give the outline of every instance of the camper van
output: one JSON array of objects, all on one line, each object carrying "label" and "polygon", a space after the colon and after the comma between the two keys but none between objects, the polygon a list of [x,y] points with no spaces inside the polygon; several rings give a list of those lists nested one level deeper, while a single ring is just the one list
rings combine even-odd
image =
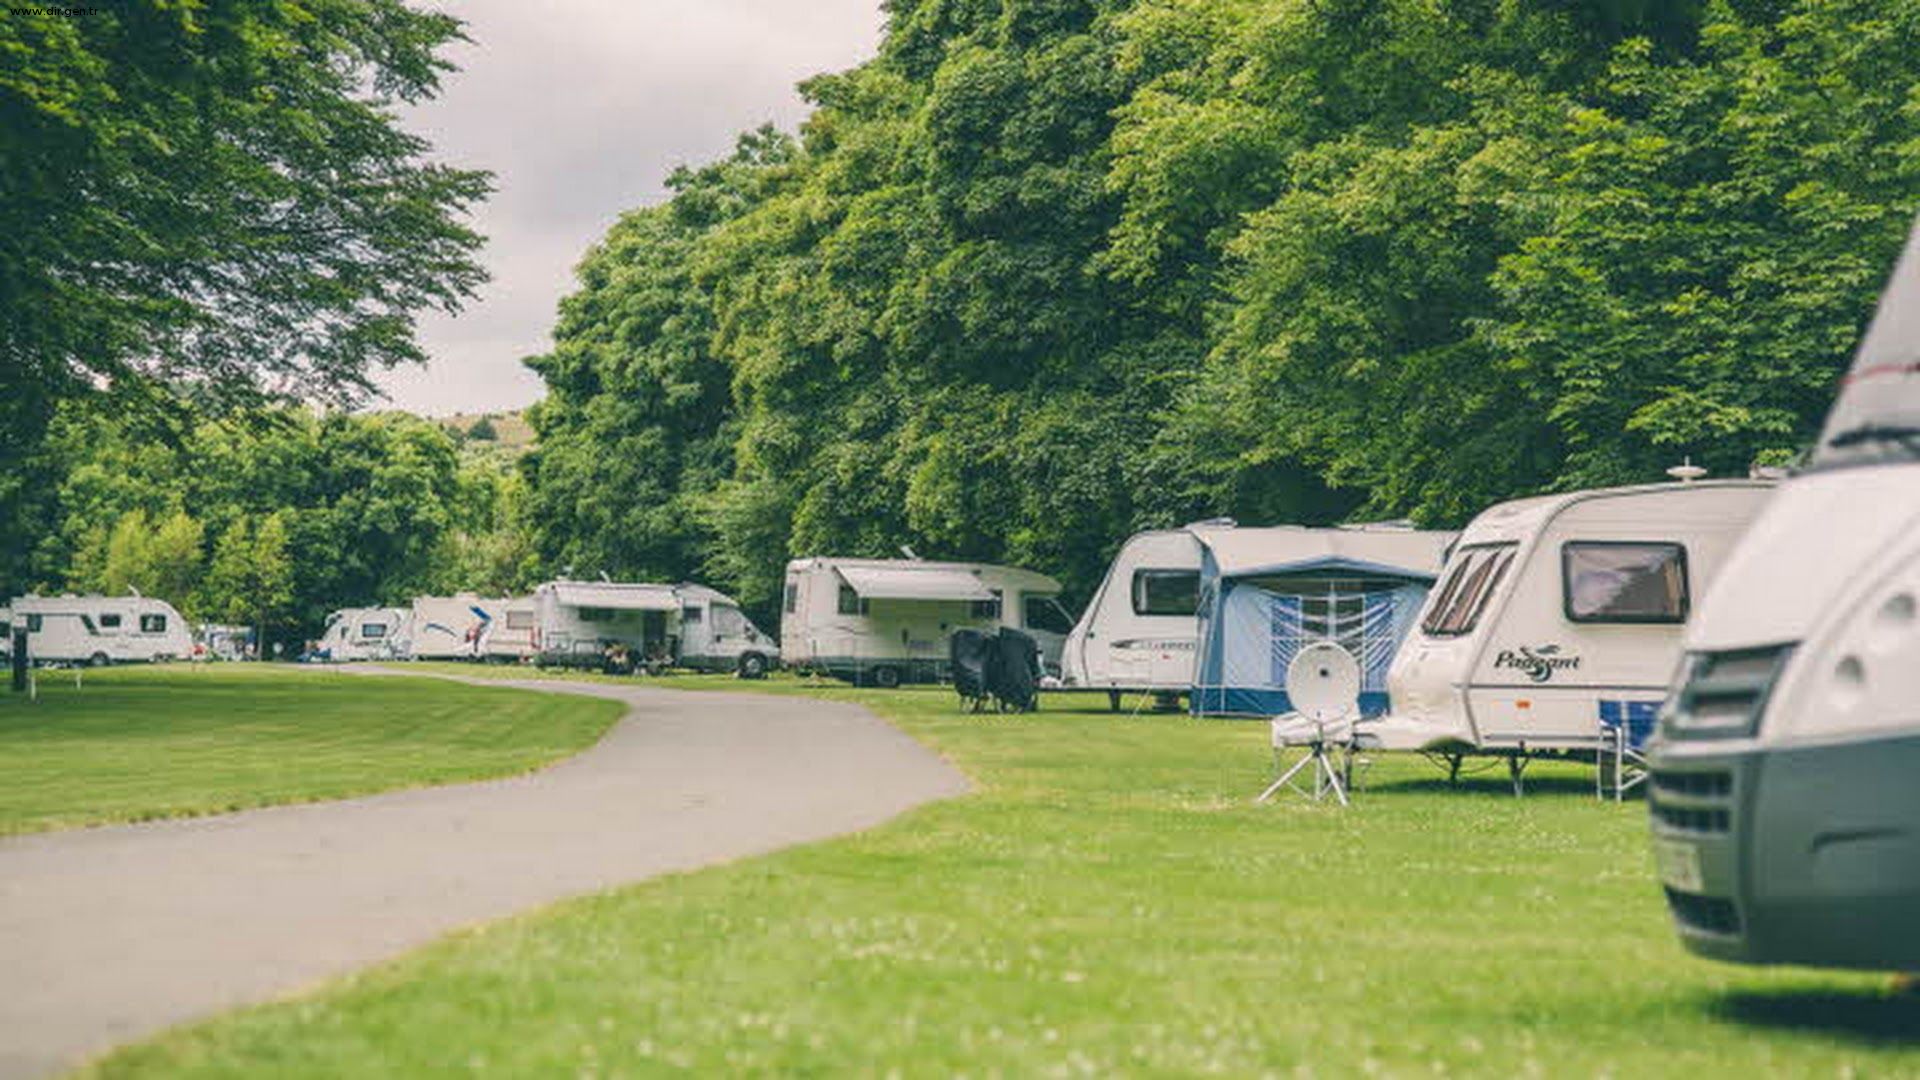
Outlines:
[{"label": "camper van", "polygon": [[1271,716],[1289,712],[1284,673],[1299,649],[1314,641],[1335,640],[1362,662],[1361,708],[1370,716],[1385,710],[1387,665],[1438,573],[1453,535],[1389,523],[1320,528],[1293,526],[1242,529],[1230,520],[1220,519],[1135,535],[1123,546],[1086,611],[1065,642],[1062,664],[1068,686],[1106,690],[1115,709],[1124,691],[1187,696],[1195,714]]},{"label": "camper van", "polygon": [[448,597],[416,596],[399,632],[395,647],[398,654],[414,660],[464,660],[474,658],[478,653],[481,638],[489,624],[504,610],[505,600],[501,598],[482,598],[470,592]]},{"label": "camper van", "polygon": [[1920,772],[1920,366],[1920,230],[1908,243],[1807,468],[1786,482],[1741,543],[1687,631],[1685,657],[1652,750],[1649,798],[1658,866],[1681,940],[1694,953],[1726,960],[1920,972],[1920,802],[1914,791]]},{"label": "camper van", "polygon": [[187,623],[168,602],[135,594],[124,597],[83,596],[19,597],[10,602],[11,619],[28,631],[28,655],[34,662],[103,665],[111,663],[154,662],[189,658],[193,645]]},{"label": "camper van", "polygon": [[1597,751],[1613,727],[1650,731],[1679,657],[1683,630],[1691,611],[1717,579],[1732,549],[1774,492],[1771,481],[1702,481],[1564,493],[1504,503],[1481,514],[1467,527],[1388,675],[1391,715],[1363,728],[1362,744],[1447,754],[1500,753],[1522,764],[1526,755]]},{"label": "camper van", "polygon": [[370,607],[339,610],[329,616],[319,647],[320,658],[332,662],[394,660],[399,654],[398,643],[400,632],[407,619],[407,612],[398,608]]},{"label": "camper van", "polygon": [[535,652],[542,665],[591,667],[603,664],[609,647],[624,647],[637,664],[733,671],[752,677],[764,675],[778,648],[757,629],[729,596],[701,585],[556,581],[539,586],[533,598]]},{"label": "camper van", "polygon": [[759,630],[730,596],[705,586],[688,583],[675,588],[681,602],[679,652],[679,665],[710,672],[735,672],[750,679],[763,677],[779,657],[779,645]]},{"label": "camper van", "polygon": [[781,658],[788,667],[890,688],[907,682],[939,681],[947,676],[949,636],[955,629],[1018,629],[1035,638],[1045,668],[1057,670],[1062,642],[1072,621],[1056,601],[1062,587],[1053,579],[1033,571],[982,564],[901,560],[809,558],[790,561],[786,570],[781,627]]}]

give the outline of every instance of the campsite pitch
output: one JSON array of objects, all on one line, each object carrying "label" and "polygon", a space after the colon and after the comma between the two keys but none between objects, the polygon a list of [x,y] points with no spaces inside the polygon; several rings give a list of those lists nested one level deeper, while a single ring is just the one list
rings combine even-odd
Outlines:
[{"label": "campsite pitch", "polygon": [[[1920,1002],[1889,996],[1881,979],[1722,967],[1688,958],[1673,940],[1649,867],[1643,807],[1596,803],[1587,772],[1546,769],[1524,802],[1505,794],[1504,775],[1451,792],[1419,761],[1380,762],[1351,810],[1297,801],[1250,805],[1269,775],[1260,726],[1110,713],[1057,696],[1035,717],[963,717],[947,691],[864,692],[777,679],[764,691],[860,700],[939,750],[973,777],[979,790],[852,838],[657,881],[475,930],[297,1000],[233,1014],[121,1051],[96,1066],[98,1075],[628,1075],[660,1073],[1144,1074],[1920,1074]],[[691,679],[649,684],[740,690],[733,679]]]},{"label": "campsite pitch", "polygon": [[353,678],[334,671],[252,665],[123,667],[83,671],[77,688],[72,672],[41,672],[38,702],[0,693],[0,835],[97,824],[199,815],[516,774],[543,766],[592,745],[622,712],[615,702],[434,682]]}]

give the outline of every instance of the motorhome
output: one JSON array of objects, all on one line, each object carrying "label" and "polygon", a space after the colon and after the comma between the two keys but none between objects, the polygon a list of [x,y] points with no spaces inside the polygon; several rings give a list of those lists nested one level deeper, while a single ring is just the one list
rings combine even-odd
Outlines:
[{"label": "motorhome", "polygon": [[1681,939],[1694,953],[1732,961],[1920,972],[1920,800],[1913,795],[1920,770],[1920,365],[1920,231],[1907,244],[1807,468],[1787,481],[1740,544],[1686,633],[1686,654],[1652,748],[1649,793],[1657,864]]},{"label": "motorhome", "polygon": [[478,655],[481,640],[489,624],[504,613],[505,598],[483,598],[469,592],[447,597],[421,596],[413,600],[406,619],[399,632],[395,647],[398,654],[414,660],[467,660]]},{"label": "motorhome", "polygon": [[382,607],[344,609],[331,613],[319,644],[319,658],[332,662],[346,662],[395,659],[399,656],[398,639],[408,613],[402,609]]},{"label": "motorhome", "polygon": [[11,618],[28,632],[28,656],[37,663],[106,665],[110,663],[155,662],[189,658],[193,648],[187,623],[169,603],[135,593],[124,597],[62,595],[50,597],[29,596],[16,598],[10,604]]},{"label": "motorhome", "polygon": [[787,667],[885,687],[946,678],[950,633],[961,628],[992,630],[1010,626],[1034,637],[1046,668],[1056,668],[1070,619],[1057,602],[1062,586],[1049,576],[1028,570],[972,563],[815,557],[790,561],[785,572],[780,656]]},{"label": "motorhome", "polygon": [[1295,651],[1314,640],[1338,639],[1357,652],[1370,676],[1361,703],[1372,712],[1384,710],[1386,664],[1438,572],[1453,534],[1388,523],[1322,528],[1291,526],[1244,528],[1225,518],[1141,533],[1125,542],[1063,648],[1063,668],[1068,686],[1106,690],[1115,709],[1123,692],[1149,692],[1170,698],[1185,695],[1196,712],[1209,715],[1274,715],[1288,711],[1283,674]]},{"label": "motorhome", "polygon": [[1530,756],[1597,752],[1613,728],[1650,729],[1680,655],[1682,632],[1691,612],[1719,576],[1734,546],[1774,492],[1766,480],[1703,480],[1549,495],[1504,503],[1479,515],[1462,534],[1437,585],[1388,673],[1391,714],[1360,729],[1363,745],[1439,753],[1457,768],[1462,755],[1500,753],[1521,769]]},{"label": "motorhome", "polygon": [[541,663],[562,666],[596,666],[604,662],[609,647],[624,647],[636,663],[651,666],[683,666],[706,670],[737,671],[752,678],[765,674],[778,652],[777,645],[758,630],[729,596],[701,585],[558,581],[541,585],[533,596],[535,653]]}]

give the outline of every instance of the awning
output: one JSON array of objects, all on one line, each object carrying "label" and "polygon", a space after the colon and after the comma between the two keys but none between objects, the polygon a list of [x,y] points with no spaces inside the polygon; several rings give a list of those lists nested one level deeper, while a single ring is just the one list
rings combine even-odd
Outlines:
[{"label": "awning", "polygon": [[939,568],[879,567],[837,567],[838,573],[861,597],[869,599],[906,599],[956,601],[992,601],[995,595],[973,574],[963,570]]},{"label": "awning", "polygon": [[672,612],[680,610],[680,602],[673,587],[665,585],[561,582],[553,585],[555,598],[561,605],[578,608],[595,608],[625,611],[655,611]]},{"label": "awning", "polygon": [[1195,535],[1206,548],[1219,578],[1235,578],[1290,573],[1356,573],[1426,579],[1437,576],[1445,550],[1457,534],[1425,531],[1376,529],[1312,529],[1283,526],[1279,527],[1220,530],[1195,530]]}]

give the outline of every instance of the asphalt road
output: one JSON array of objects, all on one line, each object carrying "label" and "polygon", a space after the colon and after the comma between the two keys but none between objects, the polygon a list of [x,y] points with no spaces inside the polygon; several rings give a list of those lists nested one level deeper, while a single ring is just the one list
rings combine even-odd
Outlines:
[{"label": "asphalt road", "polygon": [[526,777],[201,818],[0,839],[0,1078],[36,1077],[68,1068],[121,1043],[234,1006],[271,999],[398,954],[456,928],[617,885],[871,827],[919,804],[965,792],[967,782],[945,762],[861,707],[795,698],[545,682],[497,684],[594,694],[630,703],[630,711],[595,748]]}]

